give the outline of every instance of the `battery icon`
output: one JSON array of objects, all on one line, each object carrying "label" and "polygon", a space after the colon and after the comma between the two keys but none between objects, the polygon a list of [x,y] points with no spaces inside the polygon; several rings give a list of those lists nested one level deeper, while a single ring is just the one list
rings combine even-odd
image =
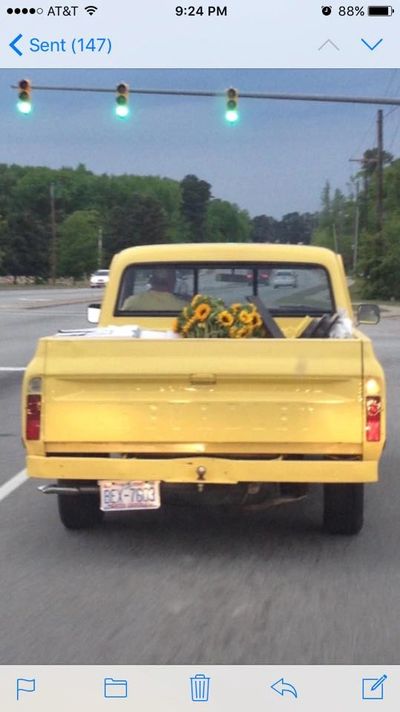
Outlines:
[{"label": "battery icon", "polygon": [[380,17],[387,16],[391,16],[394,12],[394,8],[391,6],[375,5],[373,6],[368,6],[368,15],[371,16],[376,16]]}]

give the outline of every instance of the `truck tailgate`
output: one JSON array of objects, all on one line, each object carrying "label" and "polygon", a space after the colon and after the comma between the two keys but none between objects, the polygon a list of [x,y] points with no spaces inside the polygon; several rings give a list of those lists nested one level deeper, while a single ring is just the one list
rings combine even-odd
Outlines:
[{"label": "truck tailgate", "polygon": [[362,341],[357,339],[340,340],[264,339],[191,339],[156,341],[140,339],[92,339],[48,338],[46,345],[42,435],[46,449],[63,451],[66,444],[83,453],[89,443],[91,452],[103,452],[113,444],[121,451],[135,452],[135,444],[154,453],[155,444],[172,444],[174,452],[218,452],[222,443],[225,451],[234,452],[237,445],[250,446],[249,452],[278,453],[282,446],[286,452],[308,452],[330,444],[339,452],[357,451],[363,440]]}]

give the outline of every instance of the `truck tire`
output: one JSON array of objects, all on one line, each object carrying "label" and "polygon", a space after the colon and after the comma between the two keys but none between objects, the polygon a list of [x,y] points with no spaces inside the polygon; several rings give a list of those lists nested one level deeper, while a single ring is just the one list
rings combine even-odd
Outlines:
[{"label": "truck tire", "polygon": [[101,523],[103,519],[104,513],[99,506],[99,497],[95,494],[68,495],[62,494],[58,494],[58,505],[59,515],[62,523],[67,529],[76,530],[93,528]]},{"label": "truck tire", "polygon": [[355,535],[361,531],[363,524],[364,496],[364,484],[345,484],[328,484],[324,485],[324,515],[323,520],[324,530],[330,534],[349,535]]}]

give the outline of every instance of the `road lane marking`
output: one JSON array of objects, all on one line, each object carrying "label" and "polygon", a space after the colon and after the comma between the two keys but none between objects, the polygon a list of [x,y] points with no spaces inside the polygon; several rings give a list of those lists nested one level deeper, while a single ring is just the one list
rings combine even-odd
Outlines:
[{"label": "road lane marking", "polygon": [[0,372],[24,372],[26,369],[26,367],[0,367]]},{"label": "road lane marking", "polygon": [[18,473],[9,480],[4,484],[0,486],[0,501],[4,500],[5,498],[20,486],[28,479],[25,469]]}]

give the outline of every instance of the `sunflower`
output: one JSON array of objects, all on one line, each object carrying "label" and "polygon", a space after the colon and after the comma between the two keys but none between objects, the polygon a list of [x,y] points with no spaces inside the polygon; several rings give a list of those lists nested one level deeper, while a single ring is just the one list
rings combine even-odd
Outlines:
[{"label": "sunflower", "polygon": [[219,313],[217,318],[219,323],[224,326],[230,327],[233,324],[234,318],[233,316],[229,311],[225,310]]},{"label": "sunflower", "polygon": [[245,326],[244,326],[239,329],[238,330],[236,336],[240,338],[246,338],[246,337],[251,335],[252,331],[251,327]]},{"label": "sunflower", "polygon": [[200,321],[204,321],[207,319],[211,312],[211,308],[208,304],[202,303],[201,303],[196,307],[195,312],[195,317]]},{"label": "sunflower", "polygon": [[247,311],[243,309],[242,309],[240,313],[239,314],[239,320],[244,324],[250,324],[252,319],[251,314]]},{"label": "sunflower", "polygon": [[254,327],[258,327],[262,325],[262,320],[259,314],[256,311],[251,314],[251,323]]}]

